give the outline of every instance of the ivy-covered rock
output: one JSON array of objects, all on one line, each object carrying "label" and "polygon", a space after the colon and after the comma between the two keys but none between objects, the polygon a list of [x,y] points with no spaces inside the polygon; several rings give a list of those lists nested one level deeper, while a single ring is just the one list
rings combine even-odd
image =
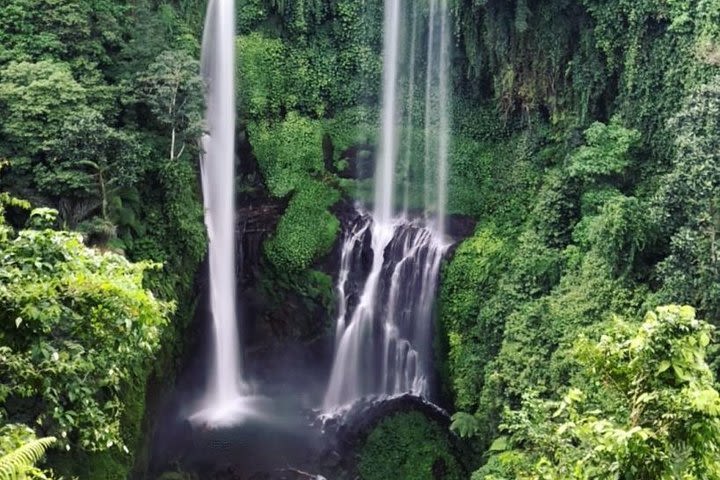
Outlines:
[{"label": "ivy-covered rock", "polygon": [[422,480],[460,480],[464,478],[463,471],[454,454],[448,432],[418,412],[397,414],[381,421],[369,435],[360,450],[360,460],[357,467],[361,480],[382,480],[390,478]]}]

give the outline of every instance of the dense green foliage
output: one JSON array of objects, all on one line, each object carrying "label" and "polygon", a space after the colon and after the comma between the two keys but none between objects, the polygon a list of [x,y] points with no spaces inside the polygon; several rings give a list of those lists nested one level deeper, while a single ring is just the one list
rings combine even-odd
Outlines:
[{"label": "dense green foliage", "polygon": [[257,201],[267,196],[283,201],[287,206],[275,230],[264,243],[260,288],[265,309],[260,322],[272,326],[275,335],[312,339],[324,334],[333,308],[332,279],[318,269],[319,264],[332,248],[340,230],[339,221],[332,212],[344,191],[355,190],[355,182],[338,178],[337,173],[348,165],[342,154],[355,144],[369,144],[377,128],[371,112],[357,105],[374,102],[381,69],[379,50],[382,7],[380,2],[358,2],[353,0],[301,2],[255,1],[238,3],[237,73],[238,115],[254,158],[240,161],[256,161],[262,184],[259,189],[255,171],[240,179],[240,196]]},{"label": "dense green foliage", "polygon": [[[189,15],[183,19],[178,12],[188,7],[108,0],[13,0],[0,5],[0,111],[4,119],[0,128],[0,158],[9,162],[0,177],[0,190],[59,211],[56,226],[83,232],[85,243],[113,249],[135,261],[152,260],[163,265],[143,272],[142,262],[135,267],[118,255],[85,250],[76,234],[47,231],[48,224],[3,237],[2,248],[7,263],[3,263],[5,298],[2,341],[3,408],[12,411],[8,421],[26,421],[43,433],[53,431],[68,454],[50,452],[50,463],[65,474],[89,478],[126,478],[142,443],[146,385],[158,346],[164,345],[157,368],[167,370],[182,347],[178,334],[187,322],[193,302],[190,292],[195,271],[206,250],[195,163],[203,97],[196,56],[200,47]],[[171,301],[179,299],[176,321],[168,325],[160,303],[143,293],[141,283],[152,287],[156,296]],[[25,222],[21,207],[12,206],[7,215],[16,231]]]},{"label": "dense green foliage", "polygon": [[286,119],[273,129],[264,124],[250,129],[250,134],[260,167],[271,195],[282,198],[292,193],[292,198],[273,238],[266,245],[266,253],[274,266],[283,271],[297,271],[309,267],[312,262],[328,252],[334,242],[339,226],[338,220],[326,210],[339,200],[339,192],[328,183],[329,179],[324,177],[325,170],[322,151],[322,133],[319,122],[290,113]]},{"label": "dense green foliage", "polygon": [[[516,0],[511,2],[462,0],[455,3],[460,48],[465,55],[455,82],[464,97],[494,98],[501,116],[507,119],[514,144],[525,144],[509,158],[494,157],[500,171],[524,158],[527,166],[503,185],[502,200],[517,207],[509,215],[493,209],[479,212],[480,223],[473,237],[462,244],[444,271],[439,310],[449,349],[445,373],[457,407],[472,414],[457,414],[455,426],[462,433],[476,436],[487,449],[501,424],[517,443],[495,442],[491,451],[509,450],[493,459],[483,472],[511,478],[605,478],[612,473],[619,478],[673,478],[701,456],[680,437],[665,437],[651,456],[622,457],[620,451],[639,434],[630,426],[617,398],[596,398],[607,387],[574,378],[579,360],[565,347],[589,327],[614,331],[610,319],[614,314],[633,319],[644,310],[665,303],[691,303],[713,324],[718,324],[715,247],[717,190],[715,180],[718,131],[717,99],[718,5],[716,1],[551,1]],[[692,421],[678,403],[665,403],[661,408],[678,421],[676,433],[696,421],[703,440],[712,443],[712,413]],[[577,407],[570,420],[566,411],[553,420],[548,420],[570,388],[580,388],[583,400],[571,399]],[[613,369],[628,369],[629,357],[615,356]],[[593,474],[590,466],[572,470],[583,457],[602,473]],[[713,478],[711,463],[706,471],[694,470],[695,478]],[[652,455],[674,455],[659,468]],[[572,420],[576,425],[558,433],[558,427]],[[576,458],[561,448],[578,448]],[[490,184],[503,173],[489,172]],[[712,380],[703,373],[704,385],[712,387]]]},{"label": "dense green foliage", "polygon": [[[326,210],[339,200],[337,179],[332,175],[333,163],[328,164],[324,147],[324,137],[328,136],[338,154],[357,141],[362,125],[341,121],[353,115],[352,107],[362,100],[362,93],[379,78],[380,62],[377,50],[379,17],[377,7],[350,1],[342,1],[328,5],[320,1],[311,5],[278,3],[250,2],[239,6],[238,79],[239,116],[247,123],[249,139],[269,193],[275,197],[291,197],[286,211],[274,236],[266,246],[265,253],[273,266],[282,271],[300,271],[306,269],[330,250],[338,230],[338,221]],[[339,120],[328,118],[330,113]]]},{"label": "dense green foliage", "polygon": [[[720,5],[717,0],[453,0],[454,27],[452,128],[448,210],[479,221],[474,235],[460,244],[443,270],[438,311],[448,355],[438,359],[456,414],[456,431],[475,438],[488,463],[475,477],[522,478],[716,478],[717,392],[703,357],[711,332],[688,308],[655,310],[661,304],[692,304],[711,325],[720,324],[720,167]],[[2,222],[0,229],[0,404],[7,414],[2,423],[29,423],[39,436],[54,435],[69,454],[50,451],[49,463],[63,473],[88,478],[126,478],[134,455],[144,456],[141,439],[148,377],[169,384],[193,304],[192,281],[206,246],[196,168],[203,104],[198,58],[205,1],[7,0],[0,7],[0,135]],[[325,335],[333,304],[332,281],[324,263],[341,229],[333,207],[346,195],[368,198],[370,180],[347,179],[352,160],[370,160],[376,140],[383,2],[376,0],[248,0],[237,4],[238,103],[240,158],[239,201],[283,205],[282,217],[262,245],[257,288],[267,308],[256,322],[276,335],[312,339]],[[435,462],[444,461],[447,478],[461,478],[443,431],[412,414],[389,418],[371,434],[360,458],[362,478],[436,478]],[[410,168],[410,203],[421,197],[421,178]],[[635,319],[647,310],[654,311],[642,326],[613,320],[615,315]],[[1,454],[33,439],[29,432],[14,444],[0,443]],[[172,322],[166,320],[171,301],[179,305]],[[0,442],[16,437],[6,427],[0,434]],[[152,359],[157,356],[160,376],[153,376]],[[683,367],[684,355],[697,361]]]},{"label": "dense green foliage", "polygon": [[720,478],[720,399],[711,370],[705,362],[706,350],[710,342],[711,326],[695,319],[695,311],[690,307],[668,306],[648,314],[642,323],[627,323],[617,318],[593,327],[592,337],[582,335],[565,353],[578,367],[564,395],[558,400],[542,400],[531,393],[525,393],[521,410],[507,410],[501,428],[507,435],[497,439],[490,448],[493,456],[486,466],[474,475],[472,479],[579,479],[602,478],[629,479],[659,479],[663,478],[708,479]]},{"label": "dense green foliage", "polygon": [[[0,299],[2,325],[0,355],[0,399],[9,410],[22,409],[45,431],[61,438],[61,446],[74,444],[89,450],[104,450],[114,445],[127,449],[120,430],[120,419],[123,409],[121,390],[138,373],[143,371],[159,344],[160,331],[166,321],[167,307],[142,288],[143,272],[150,264],[131,264],[124,257],[108,252],[97,252],[85,247],[78,235],[48,230],[22,230],[16,237],[0,243],[2,253]],[[40,399],[41,411],[33,411],[32,403]],[[23,406],[21,399],[31,399],[30,405]]]},{"label": "dense green foliage", "polygon": [[291,2],[268,0],[254,0],[238,4],[239,30],[238,50],[239,60],[239,91],[241,114],[253,117],[271,117],[290,110],[299,110],[302,114],[314,117],[322,117],[355,105],[366,95],[372,97],[380,77],[381,61],[378,52],[381,36],[382,6],[380,2],[305,0]]},{"label": "dense green foliage", "polygon": [[720,148],[720,75],[710,83],[696,88],[671,123],[677,132],[672,169],[661,179],[662,185],[656,196],[657,213],[661,219],[664,234],[672,235],[669,254],[660,264],[659,269],[665,281],[660,295],[665,299],[673,297],[696,305],[713,319],[720,318],[719,290],[720,266],[717,248],[717,237],[720,227],[720,214],[717,209],[720,198],[720,178],[717,173]]},{"label": "dense green foliage", "polygon": [[[194,173],[188,159],[196,158],[202,88],[195,59],[198,41],[188,42],[188,31],[169,5],[156,10],[143,3],[128,5],[106,0],[88,2],[73,0],[55,2],[20,0],[7,3],[0,9],[4,54],[0,56],[0,109],[5,119],[1,128],[0,156],[11,160],[1,185],[24,198],[59,209],[61,224],[99,234],[101,238],[125,250],[132,258],[179,262],[168,266],[169,286],[164,293],[174,296],[173,290],[188,281],[205,248]],[[153,232],[182,237],[182,244],[162,241]],[[140,202],[140,196],[162,196],[162,202]]]},{"label": "dense green foliage", "polygon": [[393,478],[424,480],[459,480],[464,478],[463,471],[457,460],[447,432],[435,423],[417,412],[395,414],[385,419],[372,430],[360,452],[359,472],[361,480],[377,480]]},{"label": "dense green foliage", "polygon": [[22,418],[43,432],[57,437],[59,445],[67,450],[78,448],[88,451],[119,450],[127,455],[137,440],[133,431],[124,431],[122,424],[127,402],[124,393],[130,385],[144,381],[146,372],[159,345],[160,336],[171,310],[168,304],[158,301],[143,286],[143,272],[153,265],[145,263],[133,264],[118,254],[91,249],[84,246],[78,234],[54,231],[46,227],[55,221],[55,212],[45,209],[31,212],[29,223],[36,228],[15,232],[0,221],[4,233],[0,239],[0,278],[0,311],[0,401],[8,418]]},{"label": "dense green foliage", "polygon": [[321,182],[309,180],[293,197],[277,228],[275,235],[266,245],[266,252],[271,261],[280,268],[292,271],[308,267],[312,259],[316,259],[329,252],[335,240],[339,225],[339,221],[326,210],[340,198],[338,192],[325,186]]}]

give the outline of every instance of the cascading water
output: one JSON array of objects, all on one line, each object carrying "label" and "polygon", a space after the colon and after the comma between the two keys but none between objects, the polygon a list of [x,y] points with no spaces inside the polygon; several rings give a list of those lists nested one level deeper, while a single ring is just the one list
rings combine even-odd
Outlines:
[{"label": "cascading water", "polygon": [[[431,341],[434,303],[441,260],[448,246],[445,237],[446,187],[449,128],[448,104],[449,100],[449,38],[447,0],[430,0],[427,11],[421,11],[416,2],[409,0],[385,0],[384,25],[384,55],[382,121],[375,185],[375,202],[372,214],[361,213],[355,223],[346,229],[337,288],[340,300],[336,331],[335,355],[328,389],[324,401],[324,411],[333,411],[365,396],[401,394],[407,392],[428,397],[432,358]],[[414,152],[419,149],[414,138],[413,122],[417,120],[414,110],[417,77],[416,66],[419,53],[425,53],[425,70],[424,135],[420,141],[424,154],[422,159],[415,158]],[[409,215],[412,186],[420,181],[423,185],[423,217],[413,220]],[[411,163],[421,160],[423,180],[413,178]],[[402,212],[396,212],[395,199],[398,189],[404,193]],[[403,150],[403,173],[396,176],[397,158]],[[369,266],[363,260],[369,245],[373,260]],[[416,44],[424,37],[428,48],[423,52]],[[424,32],[419,26],[421,19],[426,20]],[[404,27],[408,22],[411,26],[408,33]]]},{"label": "cascading water", "polygon": [[233,0],[210,0],[207,10],[202,49],[202,75],[207,85],[206,110],[207,134],[202,138],[203,153],[201,159],[202,182],[205,207],[205,218],[209,239],[210,304],[213,321],[213,353],[211,379],[201,410],[196,416],[213,423],[222,423],[235,417],[240,412],[240,399],[246,391],[241,372],[241,360],[237,323],[235,269],[234,144],[235,126],[235,17]]}]

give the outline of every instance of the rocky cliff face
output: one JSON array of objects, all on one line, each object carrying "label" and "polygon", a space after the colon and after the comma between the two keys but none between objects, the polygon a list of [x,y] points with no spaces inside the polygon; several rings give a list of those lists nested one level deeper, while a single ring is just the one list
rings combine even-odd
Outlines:
[{"label": "rocky cliff face", "polygon": [[[324,433],[313,410],[320,402],[325,389],[332,359],[335,306],[334,289],[338,274],[343,233],[357,221],[359,215],[353,201],[345,197],[331,209],[341,223],[341,230],[331,251],[306,271],[298,274],[276,271],[264,255],[264,244],[274,233],[287,207],[287,200],[270,198],[248,143],[240,140],[239,149],[244,161],[237,168],[240,180],[236,221],[237,256],[236,275],[246,379],[263,395],[269,398],[291,400],[268,408],[286,412],[283,422],[291,428],[259,424],[248,427],[253,440],[237,430],[221,432],[219,439],[209,432],[194,431],[184,419],[192,405],[205,389],[209,358],[210,334],[209,309],[207,303],[207,266],[201,268],[197,281],[198,302],[194,319],[186,333],[185,357],[179,360],[176,388],[161,399],[154,399],[161,414],[153,433],[151,469],[154,477],[176,464],[201,473],[203,478],[255,480],[306,479],[321,474],[337,480],[356,470],[359,450],[365,439],[382,418],[402,412],[418,411],[431,421],[447,428],[447,415],[411,397],[386,401],[363,403],[341,423],[329,422]],[[368,178],[366,157],[373,155],[370,146],[364,146],[344,153],[349,165],[340,175],[352,178]],[[458,240],[472,234],[475,222],[468,217],[449,217],[448,233]],[[368,269],[373,260],[369,243],[362,254]],[[278,463],[280,457],[293,463]]]}]

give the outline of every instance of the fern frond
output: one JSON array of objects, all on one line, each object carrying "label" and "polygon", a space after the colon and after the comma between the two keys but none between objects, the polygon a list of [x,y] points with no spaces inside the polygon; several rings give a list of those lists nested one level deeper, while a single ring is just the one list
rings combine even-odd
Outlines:
[{"label": "fern frond", "polygon": [[56,441],[56,437],[46,437],[32,440],[13,451],[0,458],[0,480],[20,480],[24,478],[26,471],[34,466],[44,455],[47,449]]}]

